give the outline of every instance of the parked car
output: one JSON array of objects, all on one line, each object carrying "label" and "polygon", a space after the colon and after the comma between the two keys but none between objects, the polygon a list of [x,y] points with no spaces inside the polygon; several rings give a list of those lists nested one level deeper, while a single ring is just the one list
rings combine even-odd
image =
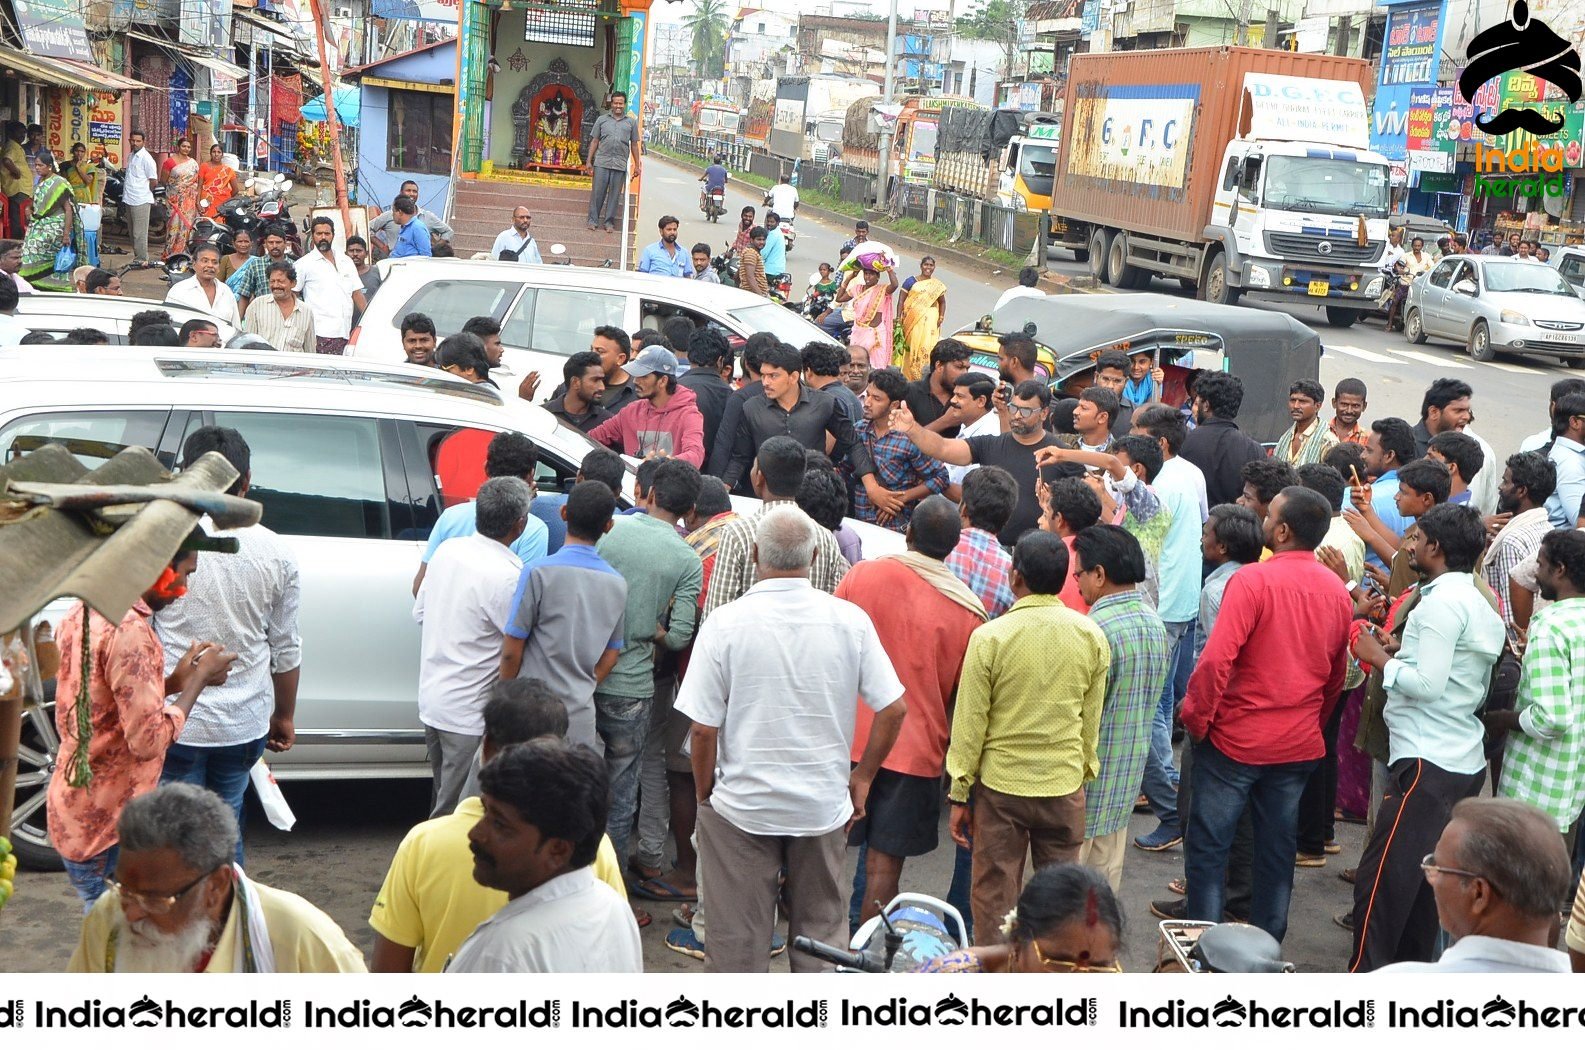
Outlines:
[{"label": "parked car", "polygon": [[1585,245],[1567,245],[1552,248],[1548,262],[1577,292],[1585,296]]},{"label": "parked car", "polygon": [[1412,343],[1424,343],[1429,338],[1449,339],[1466,345],[1473,359],[1490,362],[1499,352],[1537,354],[1561,358],[1572,368],[1585,368],[1585,300],[1553,267],[1515,259],[1478,256],[1450,256],[1410,285],[1405,306],[1405,335]]},{"label": "parked car", "polygon": [[831,337],[805,319],[771,300],[731,287],[630,272],[568,266],[448,259],[399,259],[379,262],[382,281],[345,352],[362,360],[397,362],[405,360],[400,337],[400,321],[412,311],[429,315],[441,338],[459,331],[472,316],[490,316],[502,325],[503,373],[519,379],[534,370],[543,376],[542,397],[559,382],[563,364],[570,354],[589,349],[594,328],[609,324],[627,332],[658,327],[669,317],[679,315],[722,330],[736,348],[755,332],[769,332],[798,348],[815,341],[832,342]]},{"label": "parked car", "polygon": [[222,344],[238,332],[230,324],[195,309],[148,299],[117,296],[38,292],[20,297],[15,316],[24,326],[35,332],[45,332],[59,339],[74,329],[82,327],[96,328],[104,332],[113,344],[125,344],[130,334],[130,322],[133,316],[147,310],[162,309],[170,315],[178,329],[188,320],[203,318],[215,322]]},{"label": "parked car", "polygon": [[[541,492],[564,492],[593,444],[536,406],[430,368],[294,354],[176,349],[62,348],[43,355],[21,347],[0,350],[0,462],[53,442],[61,443],[92,468],[125,446],[144,446],[173,468],[187,434],[205,424],[239,429],[251,446],[252,498],[263,504],[263,523],[287,539],[301,564],[303,661],[293,749],[270,760],[281,779],[428,777],[416,700],[419,636],[411,615],[413,578],[429,533],[442,509],[472,497],[481,477],[452,477],[440,453],[449,440],[477,447],[498,431],[521,431],[541,450],[536,484]],[[44,799],[58,747],[52,708],[34,712],[26,722],[11,839],[27,863],[58,866],[47,835]],[[903,550],[900,534],[852,521],[869,557]],[[617,501],[631,506],[631,470]],[[756,509],[756,500],[734,500],[740,512]],[[67,602],[44,617],[58,622]]]}]

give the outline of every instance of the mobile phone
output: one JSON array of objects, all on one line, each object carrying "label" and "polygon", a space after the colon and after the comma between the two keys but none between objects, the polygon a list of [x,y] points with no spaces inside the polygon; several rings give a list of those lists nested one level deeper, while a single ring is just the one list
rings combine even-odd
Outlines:
[{"label": "mobile phone", "polygon": [[1000,387],[1000,391],[1003,399],[1006,403],[1010,404],[1013,397],[1014,389],[1013,384],[1004,382]]},{"label": "mobile phone", "polygon": [[1363,483],[1357,471],[1357,467],[1350,465],[1350,471],[1353,485],[1355,488],[1359,488],[1363,487]]}]

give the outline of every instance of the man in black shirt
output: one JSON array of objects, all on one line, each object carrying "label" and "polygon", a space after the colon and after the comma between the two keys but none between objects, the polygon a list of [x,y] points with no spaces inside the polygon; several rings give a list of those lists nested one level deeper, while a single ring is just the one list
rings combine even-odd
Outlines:
[{"label": "man in black shirt", "polygon": [[[722,479],[731,461],[744,405],[749,399],[762,393],[763,387],[759,377],[762,356],[765,351],[779,345],[779,340],[770,333],[760,332],[747,337],[742,356],[745,383],[727,398],[705,473]],[[753,496],[746,475],[738,487],[728,486],[730,490],[740,495]]]},{"label": "man in black shirt", "polygon": [[800,380],[803,356],[796,348],[783,343],[764,351],[759,365],[763,392],[744,401],[729,465],[720,479],[730,488],[740,482],[747,473],[761,445],[772,436],[791,436],[808,450],[826,452],[828,434],[834,443],[830,452],[833,463],[847,460],[855,476],[874,497],[882,491],[875,479],[873,463],[865,447],[857,441],[854,426],[840,410],[831,394],[806,387]]},{"label": "man in black shirt", "polygon": [[1180,453],[1182,458],[1200,468],[1205,476],[1208,502],[1210,506],[1237,501],[1243,490],[1242,464],[1267,456],[1264,448],[1241,431],[1235,421],[1241,406],[1244,391],[1242,381],[1229,373],[1211,372],[1201,376],[1194,389],[1193,409],[1197,425],[1185,440]]},{"label": "man in black shirt", "polygon": [[945,338],[937,342],[931,353],[929,372],[907,386],[905,400],[916,421],[931,431],[950,437],[957,437],[961,422],[949,408],[954,387],[959,376],[969,370],[972,352],[968,346],[955,339]]},{"label": "man in black shirt", "polygon": [[[627,405],[639,399],[630,375],[625,371],[625,365],[632,358],[633,349],[629,334],[616,326],[599,326],[594,331],[591,341],[590,351],[598,356],[604,373],[604,389],[600,405],[610,414],[614,415]],[[531,372],[520,387],[520,395],[531,401],[540,381],[539,373]],[[567,389],[565,383],[552,391],[552,399],[563,397]]]},{"label": "man in black shirt", "polygon": [[919,424],[905,404],[893,409],[892,429],[902,432],[925,454],[950,465],[997,466],[1009,472],[1018,484],[1018,501],[1012,516],[998,538],[1004,546],[1012,546],[1024,532],[1037,527],[1042,512],[1036,497],[1037,469],[1034,456],[1039,449],[1057,446],[1057,440],[1044,429],[1051,399],[1047,387],[1040,380],[1025,380],[1015,388],[1009,408],[1009,433],[963,440],[944,437]]},{"label": "man in black shirt", "polygon": [[563,368],[564,381],[561,388],[562,394],[544,403],[543,407],[564,424],[586,433],[613,416],[602,404],[602,397],[605,387],[605,372],[598,355],[589,350],[569,356]]},{"label": "man in black shirt", "polygon": [[835,398],[844,415],[856,426],[864,417],[864,408],[859,396],[841,382],[842,367],[848,358],[846,349],[825,341],[816,341],[808,344],[802,350],[804,373],[804,381],[810,388],[823,391]]},{"label": "man in black shirt", "polygon": [[710,460],[727,402],[734,392],[728,379],[733,366],[733,353],[729,342],[723,332],[710,328],[701,328],[692,332],[685,350],[690,367],[678,380],[678,384],[694,392],[697,406],[703,418],[703,438],[706,464]]}]

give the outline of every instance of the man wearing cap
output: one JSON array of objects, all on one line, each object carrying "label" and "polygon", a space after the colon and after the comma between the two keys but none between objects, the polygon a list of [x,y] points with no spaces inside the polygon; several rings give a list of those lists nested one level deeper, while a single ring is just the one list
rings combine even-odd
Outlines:
[{"label": "man wearing cap", "polygon": [[589,431],[588,436],[594,441],[627,455],[643,458],[658,456],[679,458],[697,467],[702,467],[704,454],[703,419],[692,390],[678,385],[679,365],[674,353],[659,346],[649,346],[624,367],[631,379],[639,399],[624,406],[615,416]]}]

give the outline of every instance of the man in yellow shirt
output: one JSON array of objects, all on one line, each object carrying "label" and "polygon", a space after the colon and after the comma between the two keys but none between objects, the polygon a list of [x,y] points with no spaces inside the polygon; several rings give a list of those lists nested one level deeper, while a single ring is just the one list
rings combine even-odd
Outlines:
[{"label": "man in yellow shirt", "polygon": [[[474,879],[468,832],[485,814],[480,796],[464,797],[452,814],[429,820],[413,828],[400,844],[368,920],[376,935],[371,971],[437,973],[477,927],[507,904],[507,893],[479,885]],[[565,703],[539,679],[514,679],[495,683],[484,711],[483,763],[508,746],[544,737],[564,738],[570,725]],[[619,862],[609,837],[603,836],[592,866],[595,877],[627,897]]]},{"label": "man in yellow shirt", "polygon": [[0,147],[0,195],[6,199],[0,204],[6,208],[10,237],[20,240],[24,235],[26,227],[22,220],[22,205],[30,197],[33,186],[33,171],[24,144],[26,137],[26,127],[21,122],[9,121],[4,124],[4,140]]},{"label": "man in yellow shirt", "polygon": [[84,918],[79,943],[69,963],[68,972],[207,973],[303,973],[366,972],[363,958],[332,919],[300,896],[251,881],[233,861],[238,833],[234,811],[216,794],[191,784],[169,784],[128,802],[118,822],[118,855],[110,887]]},{"label": "man in yellow shirt", "polygon": [[964,660],[945,765],[950,778],[951,832],[956,843],[973,851],[970,897],[977,944],[993,944],[1022,887],[1025,855],[1032,853],[1035,867],[1076,861],[1086,836],[1084,783],[1099,776],[1098,740],[1111,656],[1105,633],[1091,619],[1066,607],[1059,596],[1069,571],[1069,555],[1063,540],[1049,532],[1026,532],[1014,549],[1010,583],[1015,602],[1006,613],[972,632]]}]

